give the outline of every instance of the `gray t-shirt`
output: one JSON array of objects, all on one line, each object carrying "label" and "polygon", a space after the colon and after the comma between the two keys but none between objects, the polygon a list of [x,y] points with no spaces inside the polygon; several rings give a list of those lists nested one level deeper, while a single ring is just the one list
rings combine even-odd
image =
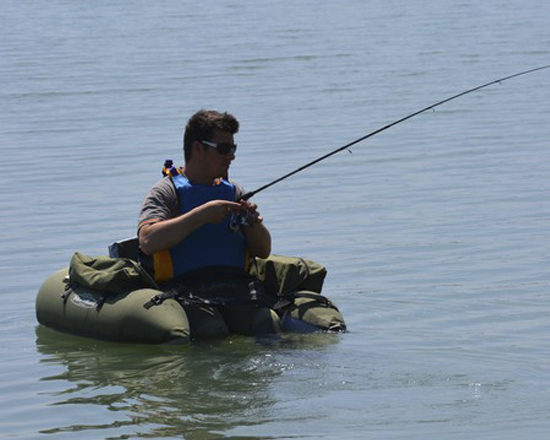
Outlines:
[{"label": "gray t-shirt", "polygon": [[175,188],[171,181],[170,177],[164,177],[152,187],[146,196],[141,209],[138,220],[138,230],[146,222],[167,220],[171,218],[176,218],[179,214],[179,204]]}]

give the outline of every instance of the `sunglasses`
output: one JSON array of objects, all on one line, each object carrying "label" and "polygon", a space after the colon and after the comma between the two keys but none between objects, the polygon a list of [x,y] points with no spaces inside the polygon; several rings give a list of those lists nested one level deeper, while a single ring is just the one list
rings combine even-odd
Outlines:
[{"label": "sunglasses", "polygon": [[235,153],[237,149],[237,144],[225,143],[216,143],[208,141],[199,141],[203,144],[216,149],[217,150],[219,154],[225,155],[229,153],[234,154],[236,154]]}]

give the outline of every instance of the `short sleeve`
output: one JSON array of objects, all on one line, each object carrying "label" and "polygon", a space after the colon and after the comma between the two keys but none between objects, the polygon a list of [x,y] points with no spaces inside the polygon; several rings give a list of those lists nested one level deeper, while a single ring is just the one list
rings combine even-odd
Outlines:
[{"label": "short sleeve", "polygon": [[138,230],[144,224],[167,220],[179,216],[179,205],[177,195],[174,186],[169,177],[165,177],[152,187],[146,196],[139,215],[138,224]]}]

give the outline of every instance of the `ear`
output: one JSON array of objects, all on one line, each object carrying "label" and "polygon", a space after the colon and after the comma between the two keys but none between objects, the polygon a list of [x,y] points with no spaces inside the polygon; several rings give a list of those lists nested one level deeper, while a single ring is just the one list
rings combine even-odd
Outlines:
[{"label": "ear", "polygon": [[193,142],[192,149],[192,156],[195,157],[199,157],[201,156],[203,151],[204,151],[203,145],[198,141],[197,140]]}]

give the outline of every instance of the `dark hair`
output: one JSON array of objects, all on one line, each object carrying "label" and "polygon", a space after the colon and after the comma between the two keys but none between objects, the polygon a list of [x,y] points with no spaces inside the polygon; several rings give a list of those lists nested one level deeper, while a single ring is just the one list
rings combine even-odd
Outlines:
[{"label": "dark hair", "polygon": [[198,110],[189,120],[185,128],[183,147],[184,151],[184,156],[186,163],[191,157],[192,149],[194,141],[210,140],[216,129],[234,134],[238,132],[239,128],[239,123],[234,116],[226,112],[222,113],[212,110]]}]

